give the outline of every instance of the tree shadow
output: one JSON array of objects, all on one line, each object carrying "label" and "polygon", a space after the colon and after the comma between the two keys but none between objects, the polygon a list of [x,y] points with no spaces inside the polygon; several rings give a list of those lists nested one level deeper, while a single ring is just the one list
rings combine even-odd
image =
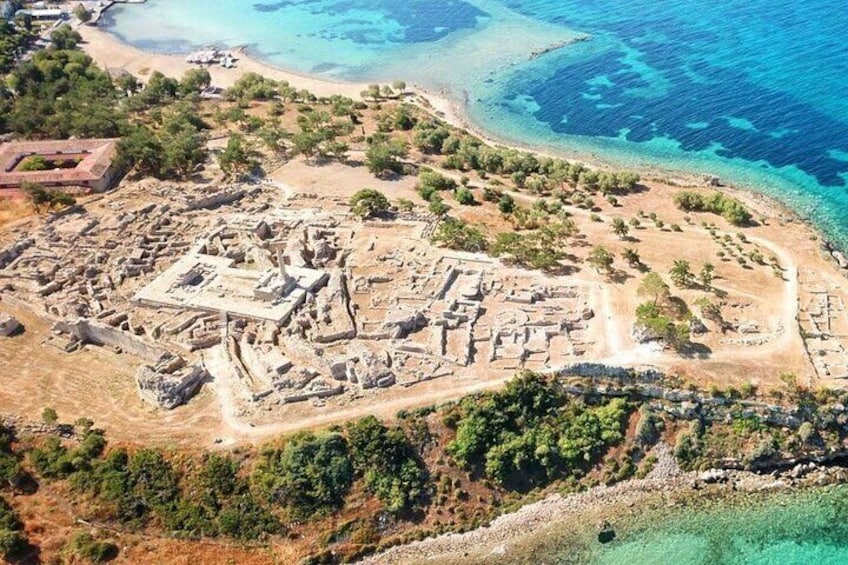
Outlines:
[{"label": "tree shadow", "polygon": [[690,342],[678,348],[678,354],[687,359],[697,359],[701,360],[708,359],[712,352],[712,350],[706,345],[699,343]]},{"label": "tree shadow", "polygon": [[634,278],[634,276],[621,269],[617,269],[612,271],[611,273],[607,274],[607,279],[612,282],[617,284],[621,284],[625,283],[629,279]]},{"label": "tree shadow", "polygon": [[5,337],[9,338],[13,338],[21,336],[26,332],[26,326],[22,323],[19,322],[19,324],[17,328],[12,332]]},{"label": "tree shadow", "polygon": [[676,317],[681,318],[689,314],[690,312],[689,308],[685,301],[678,297],[674,296],[669,296],[667,299],[668,307],[672,309],[675,313]]},{"label": "tree shadow", "polygon": [[40,549],[38,546],[28,542],[26,548],[22,550],[16,558],[10,558],[8,562],[12,564],[21,565],[38,565],[44,562],[41,557]]},{"label": "tree shadow", "polygon": [[579,267],[572,265],[561,265],[546,272],[550,274],[561,276],[567,276],[572,275],[577,273],[581,270]]}]

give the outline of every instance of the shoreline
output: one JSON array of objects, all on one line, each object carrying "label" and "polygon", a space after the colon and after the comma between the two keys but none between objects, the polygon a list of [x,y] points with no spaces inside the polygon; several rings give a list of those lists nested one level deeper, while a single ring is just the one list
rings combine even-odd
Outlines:
[{"label": "shoreline", "polygon": [[[83,38],[80,48],[99,65],[107,70],[122,70],[142,78],[151,72],[158,71],[168,76],[179,79],[187,70],[200,67],[185,61],[185,55],[173,54],[160,54],[144,50],[124,42],[108,32],[96,26],[83,25],[76,28]],[[359,99],[361,91],[367,88],[367,83],[354,83],[315,78],[277,67],[251,55],[245,46],[230,49],[237,58],[237,65],[233,68],[225,68],[219,65],[204,66],[210,73],[213,85],[222,88],[228,88],[245,73],[254,72],[275,80],[285,80],[297,87],[307,89],[319,96],[327,96],[338,94]]]},{"label": "shoreline", "polygon": [[628,480],[610,485],[601,485],[570,494],[550,494],[541,499],[494,518],[489,524],[461,533],[448,533],[392,547],[358,561],[359,565],[388,565],[396,563],[435,563],[455,565],[486,564],[494,557],[506,564],[529,563],[526,558],[539,559],[540,554],[547,558],[571,545],[565,541],[581,540],[587,546],[571,550],[591,550],[601,531],[625,532],[634,527],[642,514],[654,512],[704,508],[717,504],[735,507],[763,503],[768,496],[791,496],[844,485],[845,468],[841,467],[808,467],[798,475],[799,466],[781,472],[761,473],[715,469],[702,472],[661,472],[659,476]]},{"label": "shoreline", "polygon": [[[569,153],[552,148],[504,139],[474,123],[470,117],[467,104],[445,89],[433,91],[419,84],[411,84],[407,86],[406,99],[435,114],[453,127],[466,131],[490,145],[531,152],[544,156],[562,158],[602,170],[623,169],[592,154]],[[105,69],[121,69],[141,77],[156,70],[178,79],[189,69],[199,66],[186,62],[183,54],[160,54],[144,50],[125,42],[97,26],[83,25],[77,28],[85,41],[79,47]],[[681,170],[656,167],[625,167],[642,175],[644,179],[682,188],[699,187],[720,191],[740,200],[758,212],[765,210],[792,222],[799,222],[808,228],[827,246],[848,253],[832,242],[823,229],[781,200],[751,187],[731,185],[708,186],[704,175]],[[304,88],[319,96],[338,94],[357,99],[369,83],[336,81],[307,75],[278,67],[251,54],[245,45],[231,50],[238,55],[237,67],[228,69],[217,65],[208,66],[213,85],[223,88],[231,86],[245,73],[254,72],[275,80],[285,80],[297,88]],[[839,267],[837,260],[831,256],[835,265]]]}]

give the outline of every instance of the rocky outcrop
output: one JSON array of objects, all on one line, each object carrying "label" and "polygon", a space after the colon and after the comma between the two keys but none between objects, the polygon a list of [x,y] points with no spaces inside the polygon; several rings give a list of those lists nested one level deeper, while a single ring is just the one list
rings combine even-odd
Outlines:
[{"label": "rocky outcrop", "polygon": [[631,336],[634,341],[641,344],[659,341],[663,338],[660,335],[643,324],[635,323],[631,329]]},{"label": "rocky outcrop", "polygon": [[203,367],[196,365],[186,366],[184,360],[179,357],[170,357],[161,361],[154,366],[148,365],[142,366],[138,371],[136,377],[139,393],[143,399],[165,409],[170,410],[186,402],[195,395],[202,384],[208,377],[208,373]]}]

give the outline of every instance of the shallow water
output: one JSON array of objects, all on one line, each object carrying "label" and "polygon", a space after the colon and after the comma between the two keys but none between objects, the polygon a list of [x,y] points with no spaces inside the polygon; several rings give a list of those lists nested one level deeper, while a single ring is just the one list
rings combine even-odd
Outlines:
[{"label": "shallow water", "polygon": [[[809,565],[832,565],[848,563],[848,486],[834,486],[790,492],[745,494],[726,491],[718,495],[703,493],[680,498],[671,506],[660,498],[650,497],[632,507],[598,504],[584,514],[532,532],[498,562],[504,565]],[[617,533],[613,542],[602,544],[597,540],[597,525],[608,519]]]},{"label": "shallow water", "polygon": [[[778,565],[803,564],[832,565],[848,563],[848,487],[840,487],[796,493],[732,499],[706,506],[651,511],[620,531],[619,537],[608,545],[592,544],[589,561],[599,565],[675,564],[710,565]],[[562,554],[550,560],[555,563],[569,562],[569,556]]]},{"label": "shallow water", "polygon": [[[577,154],[592,154],[621,165],[675,169],[711,173],[779,198],[824,229],[829,237],[848,247],[848,227],[842,219],[848,210],[848,43],[842,39],[848,24],[848,7],[843,0],[727,0],[723,2],[676,0],[650,3],[634,0],[223,0],[150,0],[144,5],[118,7],[109,13],[106,28],[128,42],[153,51],[184,52],[205,44],[248,45],[256,55],[285,68],[331,78],[384,81],[401,78],[450,93],[467,103],[471,118],[496,137]],[[530,53],[584,33],[592,39],[533,58]]]}]

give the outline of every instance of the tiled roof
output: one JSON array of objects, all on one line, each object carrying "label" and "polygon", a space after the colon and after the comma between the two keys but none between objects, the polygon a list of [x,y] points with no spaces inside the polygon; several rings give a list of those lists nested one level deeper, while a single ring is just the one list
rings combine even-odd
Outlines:
[{"label": "tiled roof", "polygon": [[[25,182],[48,184],[73,184],[99,181],[106,175],[116,156],[118,139],[77,139],[73,140],[11,142],[0,145],[0,185],[19,185]],[[53,159],[59,156],[83,158],[75,168],[59,169],[43,171],[21,171],[15,170],[22,160],[37,155]]]}]

